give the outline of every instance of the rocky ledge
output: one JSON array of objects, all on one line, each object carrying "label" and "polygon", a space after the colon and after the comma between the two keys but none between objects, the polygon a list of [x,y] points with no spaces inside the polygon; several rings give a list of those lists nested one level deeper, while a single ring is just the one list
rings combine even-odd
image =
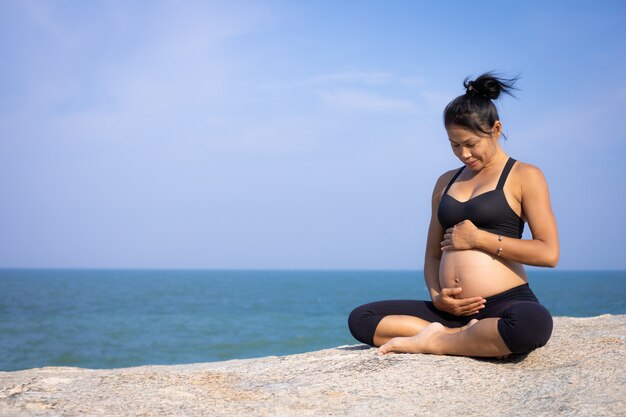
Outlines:
[{"label": "rocky ledge", "polygon": [[172,366],[147,366],[107,370],[55,367],[0,373],[0,416],[204,416],[365,416],[369,415],[424,416],[556,416],[623,416],[626,412],[626,316],[603,315],[591,318],[556,318],[553,336],[548,345],[528,355],[501,360],[490,360],[444,356],[399,354],[379,356],[375,350],[363,345],[341,347],[291,356]]}]

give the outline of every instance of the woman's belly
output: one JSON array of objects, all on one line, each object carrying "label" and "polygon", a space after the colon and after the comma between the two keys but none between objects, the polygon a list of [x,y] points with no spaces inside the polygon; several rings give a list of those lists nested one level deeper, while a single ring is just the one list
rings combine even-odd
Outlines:
[{"label": "woman's belly", "polygon": [[445,251],[442,255],[439,272],[439,279],[441,287],[461,287],[462,291],[459,297],[464,298],[477,296],[486,297],[497,294],[527,282],[527,277],[522,265],[496,257],[480,250],[465,250],[461,251]]}]

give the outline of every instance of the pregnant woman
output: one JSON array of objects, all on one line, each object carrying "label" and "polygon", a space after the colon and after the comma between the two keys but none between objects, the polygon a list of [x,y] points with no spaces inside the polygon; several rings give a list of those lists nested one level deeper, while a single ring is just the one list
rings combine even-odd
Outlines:
[{"label": "pregnant woman", "polygon": [[[546,344],[552,333],[552,316],[539,302],[529,287],[523,264],[554,267],[558,262],[559,250],[557,227],[551,207],[547,183],[538,167],[510,158],[498,144],[503,128],[493,101],[503,93],[509,94],[517,79],[502,79],[488,72],[474,80],[464,82],[466,92],[449,103],[444,111],[444,123],[453,153],[464,165],[460,168],[445,173],[437,180],[432,197],[432,213],[426,245],[424,276],[432,301],[400,300],[374,302],[356,308],[349,317],[350,331],[357,340],[379,348],[379,353],[402,352],[457,355],[480,357],[500,357],[515,353],[527,353]],[[529,226],[533,239],[521,239],[525,221]]]}]

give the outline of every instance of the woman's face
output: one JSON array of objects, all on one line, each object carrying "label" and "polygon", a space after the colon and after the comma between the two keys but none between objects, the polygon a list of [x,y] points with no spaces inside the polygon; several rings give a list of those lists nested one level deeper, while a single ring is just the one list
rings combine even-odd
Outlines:
[{"label": "woman's face", "polygon": [[477,132],[458,125],[451,125],[446,128],[452,149],[457,158],[473,171],[479,171],[483,168],[492,164],[499,149],[498,139],[502,128],[500,122],[496,121],[492,129],[492,133],[488,135],[481,132]]}]

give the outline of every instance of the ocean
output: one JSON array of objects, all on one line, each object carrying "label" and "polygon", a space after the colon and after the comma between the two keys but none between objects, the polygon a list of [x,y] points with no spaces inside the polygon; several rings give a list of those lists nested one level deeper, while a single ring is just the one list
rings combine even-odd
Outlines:
[{"label": "ocean", "polygon": [[[9,371],[48,366],[73,366],[96,369],[124,367],[152,364],[178,364],[291,354],[356,343],[347,329],[347,316],[354,307],[367,302],[386,299],[428,298],[421,271],[298,271],[52,270],[0,269],[0,371]],[[626,314],[626,271],[566,271],[533,269],[528,271],[531,288],[553,315],[581,317],[605,314]]]}]

